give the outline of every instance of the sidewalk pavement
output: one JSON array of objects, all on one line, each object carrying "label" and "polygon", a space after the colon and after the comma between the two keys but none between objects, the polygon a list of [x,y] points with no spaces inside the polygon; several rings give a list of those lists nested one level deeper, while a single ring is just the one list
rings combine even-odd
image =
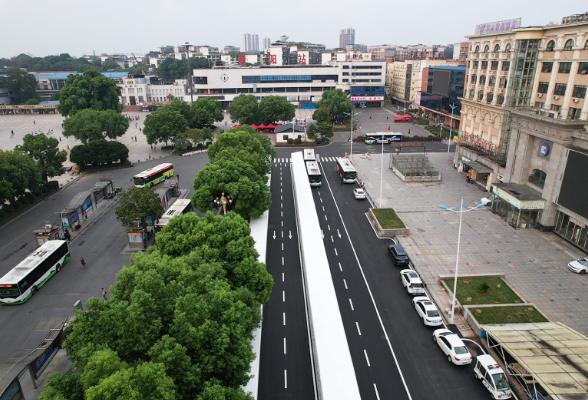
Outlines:
[{"label": "sidewalk pavement", "polygon": [[[550,320],[564,323],[584,335],[588,335],[588,282],[581,276],[569,272],[566,267],[569,261],[586,255],[555,234],[532,229],[515,230],[501,218],[489,211],[489,206],[463,214],[459,267],[459,275],[494,273],[503,273],[507,282],[529,303],[533,303]],[[429,159],[442,174],[443,182],[415,183],[404,183],[388,168],[390,154],[384,154],[382,206],[394,208],[410,230],[410,235],[398,239],[407,250],[417,270],[438,302],[439,307],[447,318],[451,307],[451,297],[436,280],[440,275],[455,274],[456,250],[460,214],[441,210],[437,205],[442,204],[448,207],[458,206],[463,196],[465,206],[474,206],[480,203],[481,198],[488,195],[465,181],[465,176],[452,167],[453,153],[428,153]],[[372,154],[371,159],[362,159],[356,155],[352,161],[371,196],[379,205],[380,193],[380,174],[381,156]],[[467,329],[464,335],[471,335],[463,321],[456,321],[460,329]]]}]

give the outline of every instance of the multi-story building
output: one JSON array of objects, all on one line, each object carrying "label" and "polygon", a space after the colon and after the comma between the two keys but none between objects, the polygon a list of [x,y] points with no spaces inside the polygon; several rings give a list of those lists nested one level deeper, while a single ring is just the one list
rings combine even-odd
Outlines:
[{"label": "multi-story building", "polygon": [[464,92],[460,142],[457,147],[455,161],[457,167],[467,169],[476,184],[492,190],[495,196],[492,209],[515,228],[541,227],[551,229],[584,250],[588,250],[588,203],[586,199],[588,192],[588,104],[585,97],[588,84],[588,14],[565,17],[560,25],[520,28],[519,24],[510,32],[485,31],[469,37],[470,49],[467,82]]},{"label": "multi-story building", "polygon": [[379,45],[377,46],[368,46],[367,49],[368,52],[372,53],[374,60],[382,60],[389,59],[394,57],[396,53],[396,48],[399,46],[387,45]]},{"label": "multi-story building", "polygon": [[468,54],[469,44],[468,42],[464,42],[460,43],[455,43],[453,46],[453,54],[452,58],[453,60],[457,60],[465,62],[467,58]]},{"label": "multi-story building", "polygon": [[218,48],[206,45],[202,46],[192,45],[188,43],[183,44],[185,45],[174,46],[174,58],[180,60],[195,57],[201,57],[206,58],[211,61],[211,64],[216,61],[220,61],[220,53]]},{"label": "multi-story building", "polygon": [[259,38],[258,34],[255,33],[251,34],[247,33],[243,35],[243,51],[246,52],[259,52]]},{"label": "multi-story building", "polygon": [[123,105],[162,105],[173,100],[175,98],[183,99],[187,92],[188,80],[182,79],[177,80],[172,83],[168,83],[155,76],[135,75],[129,75],[121,80],[123,81],[117,84],[121,89],[121,93],[120,100]]},{"label": "multi-story building", "polygon": [[[69,75],[80,75],[80,72],[72,71],[32,71],[28,73],[33,75],[37,81],[37,87],[36,92],[39,97],[45,100],[49,100],[52,95],[60,91],[64,86]],[[123,79],[127,77],[128,72],[103,72],[102,74],[107,77],[114,80],[118,84],[123,82]]]},{"label": "multi-story building", "polygon": [[270,47],[271,43],[271,39],[269,37],[265,37],[264,39],[263,37],[263,51],[265,52]]},{"label": "multi-story building", "polygon": [[351,28],[340,29],[339,48],[346,50],[348,44],[349,45],[354,45],[355,43],[355,29]]},{"label": "multi-story building", "polygon": [[224,53],[235,52],[240,52],[240,47],[236,46],[228,45],[224,47],[223,51]]}]

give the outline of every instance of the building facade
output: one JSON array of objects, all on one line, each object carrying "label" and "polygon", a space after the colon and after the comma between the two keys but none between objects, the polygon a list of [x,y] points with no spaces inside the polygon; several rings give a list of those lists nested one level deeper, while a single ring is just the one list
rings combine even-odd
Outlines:
[{"label": "building facade", "polygon": [[340,29],[339,48],[346,50],[348,44],[349,45],[354,45],[355,43],[355,29],[351,28]]},{"label": "building facade", "polygon": [[243,35],[243,51],[246,52],[259,52],[259,38],[258,34],[254,33],[253,34],[247,33]]},{"label": "building facade", "polygon": [[183,100],[187,92],[188,84],[188,80],[182,79],[177,80],[172,84],[168,84],[161,79],[155,76],[135,75],[130,75],[122,79],[122,82],[117,84],[121,89],[121,93],[120,100],[122,105],[162,105],[173,100],[173,99],[178,98]]},{"label": "building facade", "polygon": [[264,39],[263,37],[263,51],[265,52],[270,47],[271,43],[271,39],[269,37],[265,37]]},{"label": "building facade", "polygon": [[240,47],[236,46],[228,45],[224,47],[223,51],[224,53],[235,52],[240,52]]}]

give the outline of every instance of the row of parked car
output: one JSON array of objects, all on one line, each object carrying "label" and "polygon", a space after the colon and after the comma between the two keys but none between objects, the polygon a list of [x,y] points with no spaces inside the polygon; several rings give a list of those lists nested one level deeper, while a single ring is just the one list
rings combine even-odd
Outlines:
[{"label": "row of parked car", "polygon": [[[405,249],[397,241],[388,247],[388,254],[395,266],[406,267],[400,271],[400,279],[405,290],[408,294],[413,296],[412,303],[419,317],[426,326],[444,326],[443,319],[434,302],[427,296],[424,283],[417,272],[410,268],[410,259]],[[483,385],[489,390],[493,399],[510,399],[512,395],[506,375],[498,363],[490,355],[484,354],[476,357],[476,363],[474,369],[475,378],[482,380]],[[450,330],[444,327],[433,331],[433,340],[453,365],[468,365],[472,363],[473,358],[461,337]]]}]

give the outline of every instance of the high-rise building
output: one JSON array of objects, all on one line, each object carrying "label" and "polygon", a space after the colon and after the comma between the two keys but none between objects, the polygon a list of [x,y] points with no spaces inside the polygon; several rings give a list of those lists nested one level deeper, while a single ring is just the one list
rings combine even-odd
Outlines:
[{"label": "high-rise building", "polygon": [[263,51],[265,51],[270,47],[271,43],[271,41],[269,37],[265,37],[264,39],[263,37]]},{"label": "high-rise building", "polygon": [[251,34],[247,33],[243,35],[243,51],[246,52],[258,52],[259,50],[259,38],[258,34],[255,33]]},{"label": "high-rise building", "polygon": [[339,47],[343,49],[347,49],[347,45],[354,45],[355,43],[355,29],[348,27],[350,28],[341,29],[340,32]]}]

